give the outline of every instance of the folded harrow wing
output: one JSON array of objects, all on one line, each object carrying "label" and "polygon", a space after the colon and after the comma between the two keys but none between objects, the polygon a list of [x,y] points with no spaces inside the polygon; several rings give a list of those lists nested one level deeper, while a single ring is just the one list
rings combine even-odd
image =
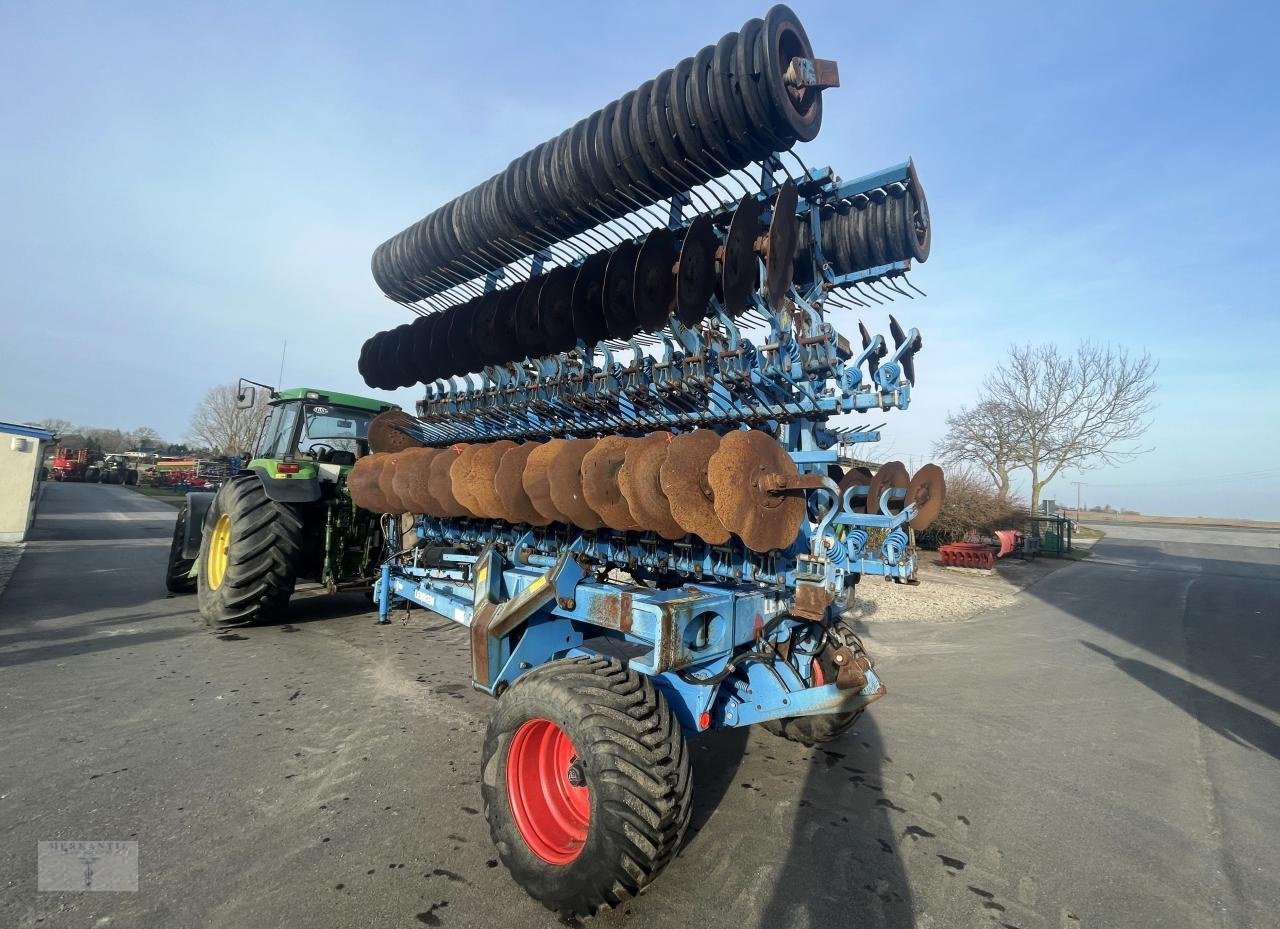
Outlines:
[{"label": "folded harrow wing", "polygon": [[931,229],[925,194],[911,161],[852,181],[805,165],[791,147],[819,133],[823,92],[839,84],[836,63],[816,58],[796,15],[780,5],[591,115],[379,246],[371,263],[379,288],[418,317],[365,342],[357,365],[368,385],[383,388],[425,385],[416,414],[384,413],[369,427],[371,454],[357,462],[348,482],[355,503],[386,515],[390,547],[376,591],[383,622],[399,604],[424,606],[469,627],[473,685],[499,698],[485,745],[482,786],[492,833],[506,867],[531,894],[561,913],[590,913],[640,891],[675,853],[688,818],[690,780],[685,738],[702,731],[757,724],[807,744],[838,737],[885,689],[859,639],[841,617],[861,576],[910,581],[916,568],[912,532],[937,518],[945,492],[942,472],[929,465],[912,477],[899,462],[871,471],[840,467],[841,454],[879,439],[879,430],[849,417],[909,407],[922,337],[890,315],[888,339],[862,326],[852,340],[835,327],[844,310],[913,295],[907,272],[929,255]]}]

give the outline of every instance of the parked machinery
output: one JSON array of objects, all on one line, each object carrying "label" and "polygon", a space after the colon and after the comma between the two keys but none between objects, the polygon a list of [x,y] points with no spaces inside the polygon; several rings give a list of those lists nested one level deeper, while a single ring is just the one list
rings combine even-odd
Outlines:
[{"label": "parked machinery", "polygon": [[469,627],[473,685],[499,698],[483,749],[482,787],[490,829],[504,863],[529,893],[563,914],[585,914],[639,892],[676,852],[689,817],[691,781],[685,739],[704,730],[759,724],[807,744],[835,738],[886,690],[860,640],[841,616],[862,576],[909,581],[916,570],[911,530],[928,524],[943,506],[943,473],[931,465],[911,477],[900,463],[844,473],[836,465],[842,447],[879,440],[879,426],[834,422],[835,417],[908,407],[922,335],[889,316],[891,344],[862,325],[852,341],[835,328],[839,310],[912,295],[906,273],[929,254],[931,225],[924,193],[911,161],[851,181],[805,165],[790,147],[820,130],[823,91],[839,84],[835,63],[817,59],[795,14],[780,5],[512,162],[505,170],[382,244],[373,255],[373,276],[385,294],[416,312],[418,319],[368,339],[357,364],[367,383],[381,389],[426,384],[416,416],[390,411],[370,424],[371,455],[359,461],[348,479],[353,501],[385,516],[387,540],[411,523],[410,543],[391,544],[375,591],[383,622],[399,604],[424,606]]},{"label": "parked machinery", "polygon": [[96,449],[85,448],[75,449],[60,447],[55,450],[54,458],[49,466],[49,475],[58,482],[74,481],[98,482],[100,478],[100,468],[101,452]]}]

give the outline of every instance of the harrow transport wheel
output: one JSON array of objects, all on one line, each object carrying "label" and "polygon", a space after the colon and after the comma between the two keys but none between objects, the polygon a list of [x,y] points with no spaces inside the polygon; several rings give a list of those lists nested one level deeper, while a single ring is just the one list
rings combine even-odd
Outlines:
[{"label": "harrow transport wheel", "polygon": [[851,728],[864,711],[860,709],[849,713],[826,714],[783,718],[762,722],[762,727],[774,735],[808,746],[833,741]]},{"label": "harrow transport wheel", "polygon": [[650,680],[609,658],[576,658],[547,663],[523,675],[503,694],[488,727],[483,751],[482,792],[492,838],[511,876],[533,897],[563,917],[590,915],[637,895],[672,858],[679,846],[691,812],[691,770],[684,738],[674,714]]},{"label": "harrow transport wheel", "polygon": [[303,518],[294,507],[269,500],[257,474],[236,476],[219,490],[210,507],[201,544],[197,591],[199,609],[206,623],[214,627],[244,625],[266,619],[284,608],[293,592],[303,548]]},{"label": "harrow transport wheel", "polygon": [[176,521],[166,568],[166,589],[172,593],[187,594],[195,592],[197,583],[195,578],[188,576],[195,560],[182,557],[189,509],[184,504],[180,509]]}]

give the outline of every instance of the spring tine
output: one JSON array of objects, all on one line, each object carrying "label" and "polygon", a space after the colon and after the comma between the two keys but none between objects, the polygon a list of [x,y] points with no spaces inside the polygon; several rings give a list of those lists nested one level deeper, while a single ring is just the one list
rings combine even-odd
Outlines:
[{"label": "spring tine", "polygon": [[927,297],[926,293],[912,283],[906,273],[904,271],[902,277],[907,286],[914,290],[923,297]]}]

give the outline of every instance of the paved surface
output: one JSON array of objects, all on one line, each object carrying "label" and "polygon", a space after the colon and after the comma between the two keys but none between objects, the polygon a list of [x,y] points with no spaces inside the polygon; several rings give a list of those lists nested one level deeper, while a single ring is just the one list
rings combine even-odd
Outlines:
[{"label": "paved surface", "polygon": [[[1260,927],[1277,925],[1280,782],[1276,668],[1280,553],[1256,546],[1111,539],[1101,542],[1093,559],[1056,572],[1000,610],[957,625],[873,623],[870,637],[891,691],[857,731],[823,751],[810,751],[759,732],[726,734],[697,742],[695,825],[684,850],[647,895],[592,925],[744,927]],[[514,886],[496,862],[480,809],[476,765],[490,701],[465,687],[466,645],[461,629],[423,612],[378,629],[360,595],[304,600],[285,624],[217,638],[204,632],[189,598],[166,598],[160,579],[174,510],[122,488],[63,484],[49,489],[34,537],[0,605],[0,926],[257,927],[555,926],[555,921]],[[34,847],[44,839],[135,839],[141,846],[140,890],[121,894],[36,893]]]}]

